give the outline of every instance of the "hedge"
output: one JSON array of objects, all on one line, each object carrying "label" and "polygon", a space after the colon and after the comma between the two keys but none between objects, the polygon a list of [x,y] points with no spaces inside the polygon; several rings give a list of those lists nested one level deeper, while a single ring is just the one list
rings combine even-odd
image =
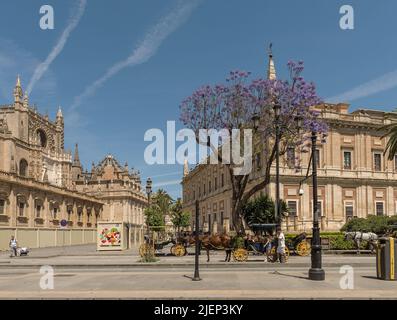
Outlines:
[{"label": "hedge", "polygon": [[[348,241],[344,240],[344,233],[340,232],[323,232],[322,234],[321,232],[321,237],[325,237],[330,239],[330,250],[355,250],[356,248],[354,241],[350,240]],[[292,240],[296,235],[297,234],[285,234],[286,240]],[[361,250],[367,249],[368,242],[364,241],[363,241],[360,246]],[[307,234],[307,236],[311,237],[311,234]]]}]

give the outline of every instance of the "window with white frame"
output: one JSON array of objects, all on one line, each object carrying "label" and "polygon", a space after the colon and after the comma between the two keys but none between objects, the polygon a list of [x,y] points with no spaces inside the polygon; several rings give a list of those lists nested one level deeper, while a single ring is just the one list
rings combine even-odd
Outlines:
[{"label": "window with white frame", "polygon": [[346,220],[349,220],[353,218],[354,216],[354,206],[353,202],[349,201],[350,202],[345,202],[345,206],[344,204],[345,210],[345,214]]},{"label": "window with white frame", "polygon": [[297,217],[298,215],[298,205],[297,200],[288,200],[287,203],[288,211],[288,215],[293,217]]},{"label": "window with white frame", "polygon": [[376,214],[378,216],[383,216],[384,214],[384,202],[377,201],[375,204]]},{"label": "window with white frame", "polygon": [[346,170],[351,170],[352,168],[352,152],[350,151],[344,151],[343,154],[343,168]]},{"label": "window with white frame", "polygon": [[382,154],[377,152],[376,154],[375,152],[373,156],[374,160],[374,171],[381,171],[382,169]]},{"label": "window with white frame", "polygon": [[[323,205],[323,200],[318,200],[317,205],[318,213],[318,217],[320,217],[324,216]],[[311,210],[313,213],[313,199],[311,202],[311,206],[312,206]]]}]

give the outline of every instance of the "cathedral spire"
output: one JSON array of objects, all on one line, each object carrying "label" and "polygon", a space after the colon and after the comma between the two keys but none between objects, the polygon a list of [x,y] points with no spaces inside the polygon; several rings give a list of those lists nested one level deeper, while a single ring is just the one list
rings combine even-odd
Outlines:
[{"label": "cathedral spire", "polygon": [[183,176],[186,177],[189,173],[188,161],[185,157],[184,164]]},{"label": "cathedral spire", "polygon": [[268,51],[268,55],[269,59],[268,62],[267,79],[270,80],[276,80],[276,71],[274,62],[273,57],[272,47],[272,43],[270,43]]},{"label": "cathedral spire", "polygon": [[62,111],[60,106],[59,106],[56,116],[56,124],[59,126],[63,127],[63,116]]},{"label": "cathedral spire", "polygon": [[63,118],[63,116],[61,106],[58,107],[57,116],[56,114],[57,120],[59,118]]},{"label": "cathedral spire", "polygon": [[18,74],[16,84],[14,90],[14,102],[17,103],[21,103],[23,98],[23,93],[21,85],[20,77]]},{"label": "cathedral spire", "polygon": [[23,106],[26,108],[30,107],[29,106],[29,99],[28,94],[26,91],[25,94],[23,98]]},{"label": "cathedral spire", "polygon": [[73,162],[73,166],[77,167],[81,167],[80,159],[79,158],[78,145],[76,142],[75,149]]}]

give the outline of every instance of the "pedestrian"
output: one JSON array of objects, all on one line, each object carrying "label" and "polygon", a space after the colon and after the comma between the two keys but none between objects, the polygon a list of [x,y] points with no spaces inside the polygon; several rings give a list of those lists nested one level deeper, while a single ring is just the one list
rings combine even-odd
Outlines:
[{"label": "pedestrian", "polygon": [[266,252],[265,262],[272,262],[271,252],[272,250],[272,243],[273,239],[271,235],[267,235],[265,238],[265,254]]},{"label": "pedestrian", "polygon": [[281,262],[279,263],[284,263],[286,262],[285,247],[285,237],[280,227],[278,227],[277,230],[277,259]]},{"label": "pedestrian", "polygon": [[13,235],[12,235],[9,243],[10,251],[10,257],[11,259],[14,255],[16,258],[17,254],[17,241]]}]

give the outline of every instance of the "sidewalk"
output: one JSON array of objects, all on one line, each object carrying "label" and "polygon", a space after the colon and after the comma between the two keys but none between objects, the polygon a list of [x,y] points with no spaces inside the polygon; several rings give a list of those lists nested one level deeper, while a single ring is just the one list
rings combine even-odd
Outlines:
[{"label": "sidewalk", "polygon": [[[194,266],[194,256],[191,251],[190,255],[182,257],[177,257],[169,255],[165,256],[158,256],[156,262],[148,263],[142,263],[137,248],[124,251],[96,251],[95,245],[83,245],[81,246],[33,249],[28,256],[10,258],[7,253],[0,253],[0,266],[3,268],[26,268],[39,267],[43,265],[50,265],[62,268],[121,268],[149,268],[151,269],[173,267],[177,268],[190,267]],[[279,263],[268,263],[264,262],[264,256],[256,256],[250,255],[247,262],[242,262],[224,262],[225,254],[223,251],[211,251],[210,258],[210,262],[207,262],[207,256],[203,250],[200,259],[200,268],[222,268],[226,267],[241,268],[273,268],[279,266]],[[336,255],[323,255],[323,265],[326,267],[339,267],[343,265],[366,267],[375,267],[375,257],[367,255]],[[310,257],[290,256],[288,261],[285,267],[301,267],[310,265]]]}]

